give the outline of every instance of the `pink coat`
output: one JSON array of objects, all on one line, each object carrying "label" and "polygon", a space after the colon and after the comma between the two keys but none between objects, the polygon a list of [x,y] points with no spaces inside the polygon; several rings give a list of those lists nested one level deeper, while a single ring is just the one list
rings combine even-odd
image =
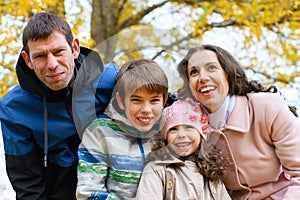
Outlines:
[{"label": "pink coat", "polygon": [[300,120],[295,117],[289,110],[283,98],[277,94],[267,93],[251,93],[246,96],[237,96],[234,107],[227,124],[222,131],[225,134],[221,134],[210,135],[214,138],[219,138],[217,146],[225,152],[231,154],[235,164],[230,167],[225,182],[226,187],[231,190],[229,193],[233,199],[249,199],[253,200],[264,199],[300,199]]}]

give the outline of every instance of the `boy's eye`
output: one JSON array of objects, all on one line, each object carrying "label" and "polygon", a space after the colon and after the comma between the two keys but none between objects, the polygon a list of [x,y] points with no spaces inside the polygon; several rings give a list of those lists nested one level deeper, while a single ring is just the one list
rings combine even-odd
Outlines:
[{"label": "boy's eye", "polygon": [[151,102],[156,103],[160,102],[162,100],[159,98],[155,98],[151,100]]},{"label": "boy's eye", "polygon": [[142,101],[138,98],[132,98],[131,100],[132,102],[136,102],[137,103]]}]

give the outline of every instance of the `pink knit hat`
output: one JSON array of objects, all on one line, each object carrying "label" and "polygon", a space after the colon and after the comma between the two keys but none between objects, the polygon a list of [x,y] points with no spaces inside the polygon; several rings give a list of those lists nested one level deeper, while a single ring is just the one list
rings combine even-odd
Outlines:
[{"label": "pink knit hat", "polygon": [[201,110],[200,106],[191,100],[186,101],[180,100],[175,101],[171,106],[165,108],[163,112],[160,124],[160,130],[163,138],[166,139],[168,130],[173,127],[179,125],[190,125],[196,128],[205,140],[207,137],[207,133],[209,132],[208,127],[209,127],[208,123],[208,119],[205,113]]}]

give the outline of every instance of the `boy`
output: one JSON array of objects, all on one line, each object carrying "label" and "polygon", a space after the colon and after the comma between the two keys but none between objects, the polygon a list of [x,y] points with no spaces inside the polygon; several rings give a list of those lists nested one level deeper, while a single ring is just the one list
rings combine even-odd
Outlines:
[{"label": "boy", "polygon": [[110,119],[98,119],[92,122],[85,132],[78,150],[79,161],[78,172],[77,199],[130,199],[135,198],[137,187],[145,162],[145,158],[150,151],[154,140],[154,136],[158,131],[158,122],[167,99],[168,89],[168,81],[166,76],[162,69],[154,61],[145,59],[126,62],[122,67],[116,78],[116,86],[113,94],[113,98],[106,112]]}]

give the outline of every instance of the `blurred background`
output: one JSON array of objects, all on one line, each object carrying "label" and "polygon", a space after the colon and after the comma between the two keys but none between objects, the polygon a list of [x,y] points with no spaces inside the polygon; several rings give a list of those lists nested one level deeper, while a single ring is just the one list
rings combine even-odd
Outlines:
[{"label": "blurred background", "polygon": [[[93,48],[100,53],[104,62],[114,62],[120,66],[129,59],[145,57],[155,60],[163,67],[170,81],[170,89],[173,93],[182,83],[177,74],[176,66],[186,53],[189,48],[203,44],[212,44],[220,46],[229,51],[243,66],[249,78],[259,80],[266,86],[272,84],[276,85],[289,104],[296,106],[300,111],[300,47],[300,0],[187,0],[69,0],[0,0],[0,97],[17,84],[15,69],[16,60],[22,47],[21,39],[24,26],[35,13],[43,11],[52,12],[61,16],[69,22],[76,37],[80,39],[82,46]],[[0,148],[0,199],[14,199],[14,194],[11,189],[4,170],[5,163],[3,155],[3,146],[1,137]]]}]

